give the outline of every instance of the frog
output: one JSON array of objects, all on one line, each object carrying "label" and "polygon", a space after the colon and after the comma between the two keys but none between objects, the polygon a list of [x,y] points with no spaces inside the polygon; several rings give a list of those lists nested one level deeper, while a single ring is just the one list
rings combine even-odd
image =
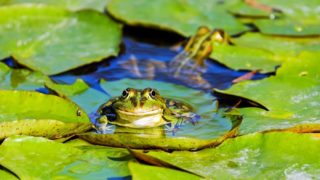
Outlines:
[{"label": "frog", "polygon": [[192,87],[201,89],[208,90],[212,88],[210,84],[207,80],[202,77],[202,74],[206,72],[205,60],[209,57],[213,50],[213,47],[215,43],[224,44],[230,43],[230,38],[223,30],[219,29],[215,29],[211,30],[205,26],[200,26],[195,35],[191,36],[187,42],[183,50],[168,62],[158,61],[152,60],[144,61],[140,61],[132,54],[128,60],[119,65],[126,69],[138,78],[153,79],[156,77],[156,72],[160,72],[160,76],[162,74],[172,76],[172,78],[187,84]]},{"label": "frog", "polygon": [[100,116],[95,125],[95,129],[100,133],[105,133],[108,129],[110,123],[119,127],[123,127],[137,129],[145,129],[165,126],[165,130],[174,132],[185,122],[189,120],[193,123],[199,120],[200,116],[196,114],[190,105],[181,101],[162,97],[157,89],[147,87],[143,89],[127,88],[123,90],[121,95],[112,98],[98,108],[97,113]]}]

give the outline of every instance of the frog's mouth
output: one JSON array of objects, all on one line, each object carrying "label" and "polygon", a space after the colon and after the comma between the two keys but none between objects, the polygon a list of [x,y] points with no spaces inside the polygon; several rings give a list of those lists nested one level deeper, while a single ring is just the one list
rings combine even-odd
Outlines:
[{"label": "frog's mouth", "polygon": [[130,112],[118,109],[116,111],[118,117],[118,121],[111,122],[117,125],[135,128],[145,128],[156,127],[167,123],[162,119],[163,114],[163,110],[161,109],[150,110],[148,111],[140,109],[135,109],[134,111]]},{"label": "frog's mouth", "polygon": [[148,111],[139,109],[135,110],[131,112],[119,109],[115,110],[117,111],[117,113],[133,116],[149,116],[158,114],[162,114],[163,110],[161,109],[157,109]]}]

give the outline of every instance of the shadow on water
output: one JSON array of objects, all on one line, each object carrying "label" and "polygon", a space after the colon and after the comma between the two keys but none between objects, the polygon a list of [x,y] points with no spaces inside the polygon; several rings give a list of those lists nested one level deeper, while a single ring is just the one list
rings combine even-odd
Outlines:
[{"label": "shadow on water", "polygon": [[[186,39],[173,33],[163,31],[144,28],[125,27],[123,42],[121,46],[121,51],[118,57],[114,57],[106,59],[100,63],[96,63],[78,68],[74,70],[61,74],[53,76],[51,77],[56,81],[62,83],[71,83],[77,78],[81,78],[87,82],[92,87],[103,92],[105,91],[99,86],[100,79],[104,79],[108,81],[113,81],[125,78],[138,79],[150,79],[178,84],[197,89],[204,90],[203,88],[195,86],[185,81],[180,81],[165,71],[159,70],[180,52],[182,50],[173,50],[173,46],[179,43],[183,43]],[[247,73],[249,71],[235,71],[226,67],[223,65],[209,59],[206,61],[207,71],[202,75],[205,80],[209,82],[212,88],[225,89],[231,86],[232,80]],[[269,75],[263,74],[256,74],[252,79],[261,79],[266,77]]]}]

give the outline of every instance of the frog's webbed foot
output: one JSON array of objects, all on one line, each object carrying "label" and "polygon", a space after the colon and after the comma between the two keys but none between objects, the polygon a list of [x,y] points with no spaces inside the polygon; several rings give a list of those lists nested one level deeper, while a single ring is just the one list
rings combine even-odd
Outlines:
[{"label": "frog's webbed foot", "polygon": [[189,122],[194,125],[198,123],[200,119],[200,115],[196,114],[197,113],[188,112],[186,113],[181,114],[181,116],[182,116],[184,120],[182,121],[187,122],[185,121]]},{"label": "frog's webbed foot", "polygon": [[177,120],[173,121],[172,121],[168,124],[165,126],[165,130],[169,132],[172,132],[173,135],[175,135],[183,125],[185,121],[183,118],[179,118]]},{"label": "frog's webbed foot", "polygon": [[113,130],[112,129],[113,126],[108,123],[109,122],[107,117],[106,116],[102,116],[102,117],[96,119],[96,124],[95,122],[94,128],[97,132],[99,134],[105,134]]}]

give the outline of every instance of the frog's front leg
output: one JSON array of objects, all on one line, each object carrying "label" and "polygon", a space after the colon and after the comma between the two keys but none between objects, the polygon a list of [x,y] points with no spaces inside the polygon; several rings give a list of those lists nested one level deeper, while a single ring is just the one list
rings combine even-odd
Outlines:
[{"label": "frog's front leg", "polygon": [[166,131],[172,132],[174,134],[178,131],[181,126],[181,125],[183,122],[184,121],[183,118],[179,117],[175,116],[177,115],[171,114],[164,114],[164,119],[169,123],[166,126]]},{"label": "frog's front leg", "polygon": [[109,122],[107,116],[104,115],[102,116],[98,118],[97,118],[96,122],[94,126],[94,129],[98,130],[97,131],[97,133],[104,134],[105,134],[109,131],[111,130],[111,126],[108,125]]}]

